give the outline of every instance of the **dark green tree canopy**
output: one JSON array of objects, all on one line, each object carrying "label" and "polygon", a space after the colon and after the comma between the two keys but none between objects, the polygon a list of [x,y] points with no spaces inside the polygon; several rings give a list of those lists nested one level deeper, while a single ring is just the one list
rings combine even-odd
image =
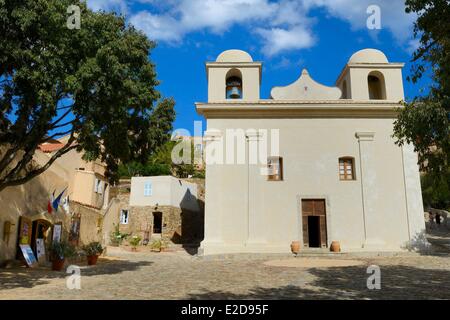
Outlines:
[{"label": "dark green tree canopy", "polygon": [[[75,0],[0,0],[0,190],[8,186],[19,185],[42,173],[61,155],[73,149],[84,152],[85,160],[99,159],[108,165],[108,178],[114,181],[119,162],[145,161],[154,149],[168,140],[175,114],[173,99],[163,99],[155,88],[158,84],[154,66],[149,59],[149,55],[155,44],[126,22],[124,18],[111,13],[93,12],[87,8],[84,1]],[[53,155],[46,165],[37,168],[31,159],[39,144],[65,135],[69,135],[68,144]],[[81,29],[68,29],[67,20],[71,14],[66,11],[70,5],[77,5],[81,10]]]},{"label": "dark green tree canopy", "polygon": [[394,128],[395,134],[399,140],[399,144],[407,143],[413,143],[419,154],[419,160],[423,170],[435,176],[440,176],[448,172],[450,156],[450,2],[446,0],[406,0],[406,12],[415,13],[418,17],[414,29],[415,37],[420,39],[420,46],[414,54],[413,59],[414,65],[411,80],[415,83],[425,74],[431,76],[432,84],[428,94],[424,96],[418,97],[409,103],[405,103],[405,108],[401,111]]}]

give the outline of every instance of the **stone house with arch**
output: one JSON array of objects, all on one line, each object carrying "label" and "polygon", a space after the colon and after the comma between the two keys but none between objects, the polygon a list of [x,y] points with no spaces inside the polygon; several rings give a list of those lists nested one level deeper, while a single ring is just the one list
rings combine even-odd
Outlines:
[{"label": "stone house with arch", "polygon": [[229,50],[220,54],[215,61],[206,63],[208,86],[208,102],[196,103],[196,111],[205,117],[207,124],[205,153],[206,161],[205,230],[200,250],[204,255],[213,254],[250,252],[289,252],[291,241],[300,241],[304,248],[329,248],[332,241],[339,241],[343,251],[378,251],[417,248],[427,244],[424,235],[425,227],[417,157],[411,145],[397,146],[393,137],[393,124],[404,96],[402,73],[403,63],[391,63],[383,52],[371,48],[355,52],[338,76],[334,87],[325,86],[313,80],[307,71],[303,70],[299,79],[287,86],[273,88],[269,99],[261,99],[262,63],[254,61],[248,53],[240,50]]}]

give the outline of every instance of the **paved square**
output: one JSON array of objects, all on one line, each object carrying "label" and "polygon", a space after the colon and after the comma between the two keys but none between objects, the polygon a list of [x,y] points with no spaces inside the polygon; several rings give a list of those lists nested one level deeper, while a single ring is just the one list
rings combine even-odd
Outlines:
[{"label": "paved square", "polygon": [[[81,266],[81,290],[71,290],[66,288],[66,273],[50,271],[46,268],[35,269],[17,268],[0,270],[0,299],[336,299],[450,299],[450,254],[443,249],[431,255],[424,255],[407,253],[378,255],[350,254],[292,257],[288,255],[282,256],[241,255],[206,258],[192,256],[183,251],[162,253],[139,252],[135,253],[117,249],[110,249],[108,257],[101,259],[97,266]],[[381,290],[369,290],[366,284],[368,276],[367,267],[373,264],[381,267]],[[292,266],[278,266],[270,265],[278,259],[286,262]],[[331,259],[338,259],[335,266],[323,264]],[[347,267],[341,260],[350,260]],[[317,262],[319,267],[308,267]],[[360,265],[355,265],[353,261],[359,261]],[[299,264],[304,267],[294,267]]]}]

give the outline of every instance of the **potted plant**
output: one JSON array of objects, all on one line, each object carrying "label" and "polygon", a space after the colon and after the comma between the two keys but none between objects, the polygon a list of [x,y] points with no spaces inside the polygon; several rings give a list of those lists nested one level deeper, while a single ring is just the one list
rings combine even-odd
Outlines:
[{"label": "potted plant", "polygon": [[330,251],[333,252],[341,252],[340,242],[338,241],[332,241],[331,245],[330,246]]},{"label": "potted plant", "polygon": [[137,251],[137,247],[140,243],[142,239],[141,238],[140,236],[136,235],[134,236],[133,236],[129,242],[132,247],[132,251]]},{"label": "potted plant", "polygon": [[155,252],[160,252],[166,247],[164,242],[160,239],[156,240],[154,240],[151,244],[151,250]]},{"label": "potted plant", "polygon": [[52,270],[56,271],[60,271],[64,268],[65,259],[68,258],[72,257],[76,255],[76,251],[74,246],[65,241],[53,241],[51,248],[52,266]]},{"label": "potted plant", "polygon": [[126,239],[129,235],[130,234],[121,233],[120,230],[118,223],[117,225],[113,225],[115,226],[115,230],[110,234],[110,241],[112,246],[116,246],[116,247],[120,246],[124,239]]},{"label": "potted plant", "polygon": [[291,252],[296,255],[300,252],[300,241],[292,241],[291,246]]},{"label": "potted plant", "polygon": [[82,250],[83,250],[87,257],[88,266],[89,265],[94,265],[97,263],[98,257],[102,254],[104,249],[103,248],[100,242],[92,242],[88,244],[84,246],[83,246]]}]

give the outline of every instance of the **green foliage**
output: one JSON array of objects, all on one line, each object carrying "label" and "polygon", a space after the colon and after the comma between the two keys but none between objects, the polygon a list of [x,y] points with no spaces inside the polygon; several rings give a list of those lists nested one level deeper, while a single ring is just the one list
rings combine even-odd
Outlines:
[{"label": "green foliage", "polygon": [[[125,18],[112,13],[94,12],[87,8],[84,0],[0,0],[0,190],[8,186],[23,184],[44,171],[59,157],[73,149],[84,152],[84,160],[101,160],[107,164],[107,176],[112,182],[116,180],[119,163],[135,161],[145,163],[149,154],[168,139],[175,116],[173,99],[163,99],[155,87],[159,84],[153,63],[149,59],[149,55],[155,44],[131,25],[126,23]],[[68,144],[54,154],[45,165],[38,167],[32,162],[33,154],[40,143],[68,135]],[[66,11],[69,5],[78,5],[81,9],[81,29],[68,29],[66,23],[70,15]]]},{"label": "green foliage", "polygon": [[160,250],[167,247],[167,245],[163,240],[159,239],[158,240],[154,240],[150,245],[151,249],[156,250]]},{"label": "green foliage", "polygon": [[92,242],[82,247],[82,249],[87,256],[91,256],[98,255],[102,254],[104,249],[101,244],[102,243],[96,242]]},{"label": "green foliage", "polygon": [[205,169],[200,169],[202,170],[196,170],[193,175],[193,178],[204,179],[205,179]]},{"label": "green foliage", "polygon": [[136,235],[134,237],[133,235],[129,241],[130,245],[135,248],[139,245],[142,239],[140,236]]},{"label": "green foliage", "polygon": [[74,246],[69,243],[65,241],[59,241],[61,242],[53,241],[51,247],[51,255],[55,258],[63,260],[63,259],[72,257],[76,255],[76,250]]},{"label": "green foliage", "polygon": [[134,176],[154,176],[171,175],[171,169],[169,165],[165,164],[153,164],[148,162],[144,164],[134,161],[127,164],[120,164],[118,173],[120,178],[130,178]]},{"label": "green foliage", "polygon": [[425,206],[440,209],[448,210],[450,207],[450,168],[446,174],[441,175],[436,177],[432,175],[432,173],[425,174],[421,179],[423,200]]},{"label": "green foliage", "polygon": [[[179,164],[175,164],[172,160],[172,151],[179,141],[168,141],[156,149],[154,153],[150,155],[147,162],[143,164],[136,162],[132,162],[125,164],[119,166],[119,176],[122,178],[129,178],[133,176],[150,176],[169,175],[173,175],[179,178],[187,178],[190,176],[197,178],[204,178],[205,174],[204,169],[200,170],[195,167],[194,163],[194,148],[192,143],[191,146],[191,164],[187,164],[183,163]],[[182,150],[180,156],[184,155]]]},{"label": "green foliage", "polygon": [[120,232],[120,228],[119,224],[114,224],[114,230],[110,235],[110,239],[111,245],[115,246],[119,246],[122,244],[123,240],[129,237],[129,234],[123,233]]},{"label": "green foliage", "polygon": [[450,2],[446,0],[406,0],[406,9],[407,13],[415,13],[418,17],[415,23],[414,31],[416,38],[420,38],[420,46],[414,54],[413,60],[415,63],[413,67],[413,74],[410,80],[415,83],[425,75],[429,75],[434,82],[426,95],[416,98],[410,103],[405,103],[405,107],[401,111],[393,129],[400,145],[406,142],[414,144],[415,150],[419,152],[419,160],[423,170],[432,173],[432,177],[437,177],[448,172],[450,156]]}]

